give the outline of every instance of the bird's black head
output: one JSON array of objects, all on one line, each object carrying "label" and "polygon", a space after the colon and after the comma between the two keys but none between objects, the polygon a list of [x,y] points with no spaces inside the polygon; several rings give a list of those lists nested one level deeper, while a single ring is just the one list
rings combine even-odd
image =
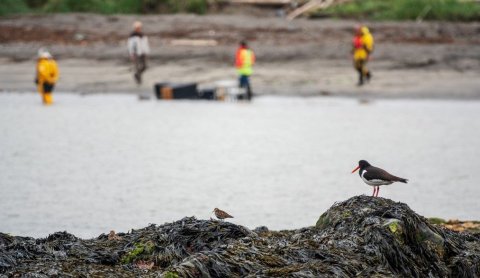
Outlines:
[{"label": "bird's black head", "polygon": [[363,169],[369,166],[372,166],[365,160],[360,160],[358,164],[361,170],[362,169]]},{"label": "bird's black head", "polygon": [[362,170],[369,166],[371,166],[368,162],[364,160],[360,160],[357,167],[354,169],[353,169],[352,173],[353,173],[360,169],[360,172],[359,172],[361,175]]}]

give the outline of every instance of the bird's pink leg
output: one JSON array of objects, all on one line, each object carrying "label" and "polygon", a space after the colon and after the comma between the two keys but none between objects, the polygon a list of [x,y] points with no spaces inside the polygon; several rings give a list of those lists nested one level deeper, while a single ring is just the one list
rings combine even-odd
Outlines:
[{"label": "bird's pink leg", "polygon": [[375,194],[376,188],[374,185],[372,197],[375,197]]}]

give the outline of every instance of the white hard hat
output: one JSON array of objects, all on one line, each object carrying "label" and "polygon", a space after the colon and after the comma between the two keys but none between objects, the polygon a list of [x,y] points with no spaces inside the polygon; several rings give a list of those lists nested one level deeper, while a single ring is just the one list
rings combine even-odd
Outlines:
[{"label": "white hard hat", "polygon": [[49,52],[49,51],[44,48],[40,48],[38,51],[38,58],[45,58],[49,59],[53,57],[52,56]]}]

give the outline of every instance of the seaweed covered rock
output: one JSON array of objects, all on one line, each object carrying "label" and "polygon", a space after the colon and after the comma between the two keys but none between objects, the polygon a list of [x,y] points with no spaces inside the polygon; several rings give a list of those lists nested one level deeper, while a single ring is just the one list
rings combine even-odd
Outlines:
[{"label": "seaweed covered rock", "polygon": [[368,276],[381,271],[390,273],[395,276],[400,275],[411,277],[477,277],[480,273],[480,245],[477,237],[467,234],[461,234],[432,225],[428,220],[412,211],[406,204],[394,202],[388,199],[359,196],[333,206],[326,212],[320,216],[316,226],[321,231],[318,235],[319,242],[329,249],[347,255],[355,254],[355,258],[361,261],[365,268],[362,272]]},{"label": "seaweed covered rock", "polygon": [[233,223],[196,219],[191,217],[162,225],[153,225],[126,233],[103,234],[94,239],[83,240],[64,232],[54,234],[44,239],[37,239],[0,234],[0,275],[15,276],[50,277],[54,276],[137,277],[336,277],[480,277],[480,235],[454,232],[431,224],[404,204],[381,198],[358,196],[333,206],[318,219],[317,226],[287,231],[271,231],[264,226],[253,231]]}]

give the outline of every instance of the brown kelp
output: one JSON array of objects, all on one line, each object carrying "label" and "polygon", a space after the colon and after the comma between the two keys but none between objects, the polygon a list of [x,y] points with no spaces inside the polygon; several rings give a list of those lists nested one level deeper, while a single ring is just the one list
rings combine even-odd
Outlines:
[{"label": "brown kelp", "polygon": [[410,209],[407,205],[386,199],[363,196],[357,196],[343,202],[335,204],[318,219],[316,226],[286,231],[270,231],[265,226],[252,230],[232,223],[208,220],[200,220],[190,217],[171,223],[153,225],[126,233],[103,234],[93,239],[83,240],[65,232],[55,233],[44,239],[37,239],[0,234],[0,277],[22,275],[37,277],[67,276],[84,277],[130,277],[134,276],[157,277],[360,277],[480,277],[480,235],[473,233],[459,233],[433,224]]}]

